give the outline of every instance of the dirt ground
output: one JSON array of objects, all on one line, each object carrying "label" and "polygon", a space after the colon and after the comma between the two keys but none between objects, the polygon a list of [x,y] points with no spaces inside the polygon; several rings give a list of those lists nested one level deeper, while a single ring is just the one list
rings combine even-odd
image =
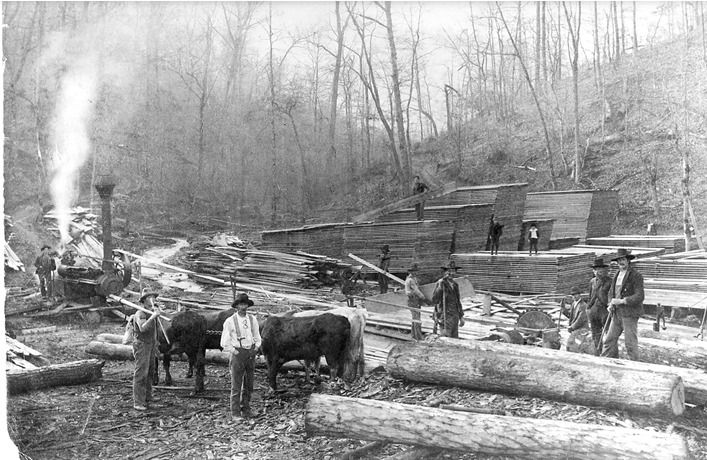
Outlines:
[{"label": "dirt ground", "polygon": [[[226,366],[207,365],[206,392],[199,397],[189,397],[189,390],[154,390],[161,399],[146,414],[132,410],[131,390],[132,362],[106,361],[102,380],[89,384],[56,388],[8,397],[8,426],[12,439],[25,458],[38,459],[254,459],[333,459],[350,450],[363,446],[365,441],[307,436],[304,429],[304,412],[309,394],[318,392],[423,405],[434,399],[449,403],[498,409],[509,415],[551,419],[679,433],[685,437],[695,458],[707,459],[707,414],[702,407],[689,407],[684,416],[674,419],[649,418],[617,411],[609,411],[524,397],[505,396],[459,389],[407,383],[391,378],[380,368],[349,389],[331,388],[325,383],[311,386],[305,382],[303,372],[293,372],[280,376],[278,381],[285,393],[268,396],[265,368],[256,368],[255,389],[252,405],[257,416],[246,422],[231,422],[228,411],[229,376]],[[121,333],[121,322],[105,317],[99,325],[91,326],[77,314],[48,318],[10,317],[7,324],[15,330],[56,325],[56,332],[18,337],[24,343],[42,352],[54,363],[89,358],[84,350],[89,341],[99,333]],[[194,383],[186,377],[186,362],[175,362],[172,372],[175,386],[190,387]],[[373,450],[364,458],[382,458],[404,450],[407,446],[387,444]],[[439,458],[490,458],[451,452],[440,453]]]}]

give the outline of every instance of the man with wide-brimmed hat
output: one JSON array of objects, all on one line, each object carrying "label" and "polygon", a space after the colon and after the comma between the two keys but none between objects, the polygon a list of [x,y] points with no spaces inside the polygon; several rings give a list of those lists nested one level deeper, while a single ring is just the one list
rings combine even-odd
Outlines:
[{"label": "man with wide-brimmed hat", "polygon": [[414,340],[421,340],[424,338],[421,327],[421,314],[419,310],[422,304],[428,303],[428,300],[420,289],[417,279],[417,274],[419,268],[417,263],[412,263],[408,270],[408,275],[405,281],[405,291],[407,298],[407,305],[411,308],[418,309],[418,311],[411,310],[412,317],[411,330],[411,335]]},{"label": "man with wide-brimmed hat", "polygon": [[601,335],[608,316],[608,294],[611,287],[611,279],[608,275],[609,266],[607,266],[602,258],[596,258],[591,267],[595,276],[590,280],[589,295],[589,301],[587,307],[587,317],[592,333],[592,337],[595,345],[597,357],[601,352]]},{"label": "man with wide-brimmed hat", "polygon": [[41,295],[45,299],[53,296],[53,273],[56,268],[56,263],[54,259],[50,254],[49,250],[52,248],[49,245],[45,244],[41,247],[40,255],[36,259],[34,264],[36,268],[36,273],[39,278]]},{"label": "man with wide-brimmed hat", "polygon": [[464,315],[461,304],[459,287],[453,278],[456,267],[454,261],[450,261],[447,265],[440,267],[443,273],[442,278],[437,281],[433,292],[432,301],[435,305],[435,312],[434,317],[435,323],[440,326],[440,335],[447,337],[458,338],[458,328],[464,325]]},{"label": "man with wide-brimmed hat", "polygon": [[[388,272],[390,266],[391,258],[390,249],[388,244],[383,244],[380,249],[378,268],[386,272]],[[387,293],[388,289],[388,276],[382,273],[378,273],[378,282],[381,294]]]},{"label": "man with wide-brimmed hat", "polygon": [[572,333],[573,332],[580,329],[587,328],[588,325],[586,311],[586,303],[581,296],[581,291],[578,286],[573,286],[570,290],[570,294],[572,297],[571,305],[568,309],[564,303],[562,306],[562,312],[570,321],[568,328],[568,332]]},{"label": "man with wide-brimmed hat", "polygon": [[616,257],[611,261],[617,261],[620,270],[614,275],[608,296],[610,300],[608,308],[609,316],[607,327],[602,337],[602,356],[618,358],[618,340],[623,332],[626,349],[629,359],[638,360],[639,354],[638,349],[637,326],[638,320],[643,312],[644,289],[643,284],[643,276],[630,266],[630,261],[635,258],[628,249],[620,248]]},{"label": "man with wide-brimmed hat", "polygon": [[231,381],[230,404],[231,419],[236,420],[241,417],[248,419],[251,415],[250,401],[253,390],[255,356],[261,344],[261,339],[258,322],[255,316],[247,312],[248,308],[255,303],[244,293],[239,293],[231,306],[238,311],[224,322],[220,344],[223,350],[229,354],[229,365]]},{"label": "man with wide-brimmed hat", "polygon": [[133,317],[133,340],[132,345],[134,358],[133,395],[134,409],[140,411],[147,411],[147,403],[153,400],[152,391],[152,383],[155,370],[155,360],[157,344],[157,321],[162,312],[160,308],[153,300],[158,297],[158,293],[144,290],[139,300],[146,308],[151,308],[152,312],[150,316],[145,312],[139,309]]}]

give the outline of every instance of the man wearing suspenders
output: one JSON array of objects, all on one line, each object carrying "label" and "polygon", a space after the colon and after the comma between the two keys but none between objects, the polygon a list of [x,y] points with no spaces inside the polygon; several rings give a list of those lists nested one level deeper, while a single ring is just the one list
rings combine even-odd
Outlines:
[{"label": "man wearing suspenders", "polygon": [[230,354],[229,363],[231,381],[230,408],[232,421],[242,417],[248,419],[251,415],[250,402],[253,386],[255,357],[261,344],[258,322],[254,315],[246,313],[248,308],[254,304],[245,293],[240,293],[231,305],[238,311],[225,321],[220,343],[223,350]]}]

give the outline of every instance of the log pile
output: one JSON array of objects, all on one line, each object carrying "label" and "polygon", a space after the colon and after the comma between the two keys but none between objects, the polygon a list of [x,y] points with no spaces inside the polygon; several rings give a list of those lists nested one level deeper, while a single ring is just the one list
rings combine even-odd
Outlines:
[{"label": "log pile", "polygon": [[532,459],[562,458],[587,459],[623,458],[640,459],[688,459],[690,455],[686,441],[682,436],[646,430],[542,419],[471,413],[384,401],[319,394],[312,394],[306,407],[305,428],[308,435],[321,435],[450,449],[484,456]]},{"label": "log pile", "polygon": [[618,207],[618,192],[614,190],[583,190],[575,191],[537,192],[527,193],[524,220],[542,220],[551,219],[555,220],[551,239],[578,238],[583,241],[587,238],[610,235],[612,223]]},{"label": "log pile", "polygon": [[[454,229],[454,222],[424,221],[362,224],[347,225],[344,230],[344,247],[347,254],[352,253],[372,263],[377,262],[381,246],[385,244],[389,244],[392,258],[389,271],[393,273],[405,273],[412,262],[418,262],[421,274],[438,273],[439,267],[447,261],[451,252]],[[366,268],[367,273],[371,270]]]},{"label": "log pile", "polygon": [[5,267],[11,270],[18,271],[25,271],[24,265],[22,261],[16,254],[10,246],[9,242],[5,241],[4,244],[4,263]]},{"label": "log pile", "polygon": [[486,253],[458,254],[453,254],[452,258],[456,263],[460,275],[469,276],[476,288],[492,291],[532,293],[567,292],[574,285],[585,286],[592,277],[591,265],[595,256],[591,253],[577,254],[569,254],[541,253],[531,256],[526,253],[501,253],[492,256]]},{"label": "log pile", "polygon": [[[478,204],[493,203],[493,213],[500,223],[504,225],[503,231],[499,246],[501,250],[517,250],[518,242],[520,235],[523,217],[527,187],[527,183],[517,183],[513,184],[503,184],[480,186],[459,187],[453,192],[436,199],[428,201],[428,206],[451,205]],[[488,233],[488,219],[482,233],[485,237]]]}]

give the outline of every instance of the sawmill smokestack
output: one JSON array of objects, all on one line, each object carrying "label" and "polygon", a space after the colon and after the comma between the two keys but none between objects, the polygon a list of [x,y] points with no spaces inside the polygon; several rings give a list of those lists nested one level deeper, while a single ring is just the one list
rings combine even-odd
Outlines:
[{"label": "sawmill smokestack", "polygon": [[113,247],[112,242],[112,224],[111,201],[113,190],[116,184],[116,178],[111,174],[101,174],[95,184],[95,187],[102,201],[102,216],[103,238],[103,254],[102,269],[104,273],[108,273],[114,269],[112,254]]}]

